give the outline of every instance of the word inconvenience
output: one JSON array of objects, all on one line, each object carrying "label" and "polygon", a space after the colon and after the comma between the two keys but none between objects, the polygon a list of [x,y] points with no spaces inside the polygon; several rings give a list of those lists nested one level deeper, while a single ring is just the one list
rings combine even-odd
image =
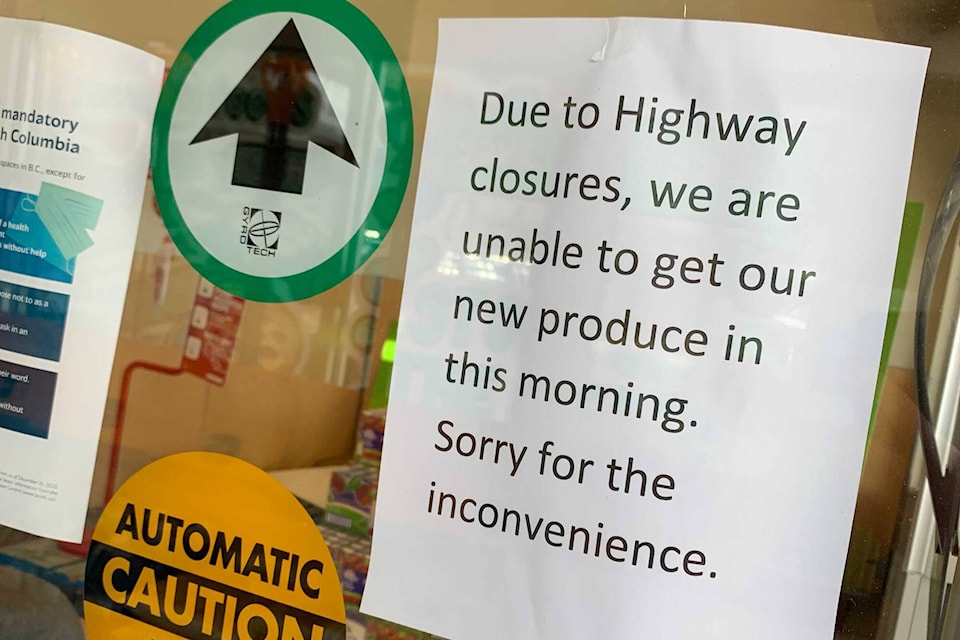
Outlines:
[{"label": "word inconvenience", "polygon": [[[277,588],[275,597],[281,600],[289,593],[300,593],[313,600],[320,597],[320,580],[325,566],[321,561],[257,542],[251,542],[169,514],[155,513],[128,502],[115,531],[118,536],[156,548],[160,554],[169,554],[172,564],[182,565],[184,557],[195,564],[197,574],[96,542],[99,580],[90,581],[88,569],[88,600],[124,615],[189,638],[231,640],[323,640],[325,628],[342,624],[262,596],[263,589],[254,594],[202,576],[233,573]],[[226,580],[234,585],[238,580]]]},{"label": "word inconvenience", "polygon": [[697,577],[708,576],[716,579],[716,572],[705,573],[707,559],[704,552],[696,549],[685,551],[670,545],[658,547],[653,541],[631,540],[619,535],[605,535],[603,521],[590,528],[572,525],[489,503],[481,503],[472,497],[462,498],[452,493],[436,490],[436,483],[432,482],[428,497],[427,512],[441,517],[445,517],[517,537],[522,537],[570,552],[667,573]]}]

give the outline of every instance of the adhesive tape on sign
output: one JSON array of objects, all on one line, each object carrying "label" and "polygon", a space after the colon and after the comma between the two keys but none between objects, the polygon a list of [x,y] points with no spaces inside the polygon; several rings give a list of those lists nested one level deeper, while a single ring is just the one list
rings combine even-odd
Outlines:
[{"label": "adhesive tape on sign", "polygon": [[165,458],[146,467],[125,483],[107,505],[94,533],[87,565],[84,607],[89,640],[345,640],[346,618],[341,587],[330,552],[316,526],[294,496],[263,471],[245,462],[221,454],[187,453]]}]

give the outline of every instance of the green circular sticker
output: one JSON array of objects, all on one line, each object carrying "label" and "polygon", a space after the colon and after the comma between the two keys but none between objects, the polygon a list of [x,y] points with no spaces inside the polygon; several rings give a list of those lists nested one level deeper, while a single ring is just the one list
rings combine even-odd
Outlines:
[{"label": "green circular sticker", "polygon": [[154,129],[152,170],[159,209],[171,236],[181,252],[200,274],[222,289],[246,299],[269,302],[296,301],[330,289],[357,270],[376,250],[394,221],[406,189],[412,158],[413,129],[410,97],[399,62],[382,34],[362,12],[344,0],[234,0],[212,15],[187,42],[170,71],[160,98]]}]

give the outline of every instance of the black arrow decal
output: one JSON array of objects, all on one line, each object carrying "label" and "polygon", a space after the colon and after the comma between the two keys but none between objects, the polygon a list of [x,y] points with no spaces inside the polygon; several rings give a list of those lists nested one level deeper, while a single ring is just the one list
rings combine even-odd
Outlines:
[{"label": "black arrow decal", "polygon": [[302,193],[309,143],[316,144],[354,166],[359,165],[316,71],[293,19],[291,19],[192,140],[190,145],[231,135],[238,135],[232,181],[233,185],[280,192]]}]

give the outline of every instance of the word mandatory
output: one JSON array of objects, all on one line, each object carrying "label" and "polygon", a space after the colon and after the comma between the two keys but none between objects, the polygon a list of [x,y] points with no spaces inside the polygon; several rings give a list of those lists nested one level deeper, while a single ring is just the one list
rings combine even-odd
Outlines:
[{"label": "word mandatory", "polygon": [[64,130],[71,134],[75,133],[79,125],[79,121],[68,119],[58,116],[47,114],[39,113],[35,110],[28,111],[14,110],[3,108],[0,112],[0,119],[9,120],[16,122],[24,122]]}]

